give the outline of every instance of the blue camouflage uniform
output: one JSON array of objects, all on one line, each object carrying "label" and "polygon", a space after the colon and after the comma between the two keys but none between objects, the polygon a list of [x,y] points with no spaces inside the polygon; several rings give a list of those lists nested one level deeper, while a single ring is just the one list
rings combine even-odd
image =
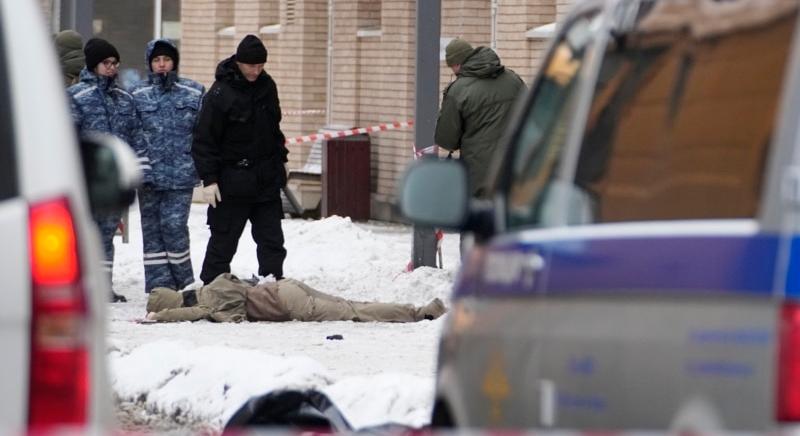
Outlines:
[{"label": "blue camouflage uniform", "polygon": [[[139,193],[139,201],[143,238],[143,251],[145,275],[145,292],[149,293],[155,286],[179,290],[194,282],[191,260],[188,221],[193,189],[199,182],[191,154],[192,134],[204,91],[204,87],[197,82],[177,76],[178,59],[173,59],[174,70],[166,74],[150,73],[147,80],[140,82],[131,90],[141,122],[147,147],[141,157],[149,163],[144,186]],[[177,48],[165,38],[148,42],[145,57],[149,69],[151,55],[156,44],[169,44],[177,57]]]},{"label": "blue camouflage uniform", "polygon": [[[74,123],[81,134],[92,132],[101,132],[115,135],[129,144],[140,157],[146,147],[141,133],[141,126],[136,113],[133,97],[126,91],[118,86],[115,77],[100,76],[84,68],[79,75],[80,81],[67,89]],[[121,219],[121,211],[93,215],[99,228],[105,256],[103,266],[110,280],[113,269],[114,251],[113,238]],[[140,166],[147,168],[147,162],[140,161]]]}]

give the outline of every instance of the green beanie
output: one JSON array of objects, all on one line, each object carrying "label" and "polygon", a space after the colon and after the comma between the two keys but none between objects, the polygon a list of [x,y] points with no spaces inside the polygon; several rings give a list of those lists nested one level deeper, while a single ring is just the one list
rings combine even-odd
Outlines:
[{"label": "green beanie", "polygon": [[166,309],[173,309],[182,307],[183,303],[183,298],[180,293],[168,288],[159,287],[153,289],[149,295],[146,307],[147,312],[159,312]]},{"label": "green beanie", "polygon": [[445,50],[446,58],[446,62],[448,66],[459,65],[465,61],[473,51],[472,47],[469,43],[462,39],[456,38],[447,45]]}]

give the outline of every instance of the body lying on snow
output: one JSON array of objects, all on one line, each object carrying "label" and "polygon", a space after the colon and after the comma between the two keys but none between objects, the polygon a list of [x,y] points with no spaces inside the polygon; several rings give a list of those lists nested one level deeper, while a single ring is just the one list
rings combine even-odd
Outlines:
[{"label": "body lying on snow", "polygon": [[279,322],[284,321],[322,321],[411,322],[436,319],[447,311],[440,299],[436,298],[424,306],[419,307],[409,304],[369,302],[357,302],[323,293],[297,280],[287,279],[251,286],[229,273],[219,274],[212,282],[196,291],[177,292],[166,288],[155,288],[150,294],[147,304],[147,320],[165,322],[207,320],[219,322],[263,321]]}]

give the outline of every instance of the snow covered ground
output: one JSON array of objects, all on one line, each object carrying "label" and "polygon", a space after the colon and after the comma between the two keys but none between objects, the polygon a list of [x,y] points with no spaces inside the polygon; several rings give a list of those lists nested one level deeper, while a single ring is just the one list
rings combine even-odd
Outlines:
[{"label": "snow covered ground", "polygon": [[[117,237],[113,287],[128,298],[128,303],[109,304],[109,358],[111,383],[118,402],[118,417],[123,428],[163,431],[185,428],[217,431],[249,397],[282,388],[315,388],[326,393],[356,428],[389,422],[418,426],[428,423],[431,412],[437,343],[444,319],[404,324],[337,322],[309,322],[220,324],[207,322],[164,324],[139,324],[134,321],[145,316],[145,304],[142,247],[138,205],[130,210],[130,243],[125,244]],[[448,234],[443,241],[444,269],[420,268],[410,273],[403,272],[411,253],[411,227],[376,222],[354,223],[347,218],[333,217],[317,221],[292,219],[282,221],[288,253],[284,268],[285,276],[298,279],[322,291],[354,300],[425,304],[436,296],[447,302],[458,265],[458,235]],[[205,221],[206,205],[193,204],[190,218],[191,248],[195,277],[199,274],[209,234]],[[233,273],[246,278],[257,272],[256,250],[247,225],[231,267]],[[326,340],[327,335],[342,334],[343,340]]]}]

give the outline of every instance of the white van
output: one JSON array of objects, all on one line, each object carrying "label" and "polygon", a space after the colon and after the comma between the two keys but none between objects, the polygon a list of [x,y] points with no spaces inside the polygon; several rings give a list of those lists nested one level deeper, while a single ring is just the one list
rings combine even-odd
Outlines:
[{"label": "white van", "polygon": [[800,31],[797,0],[584,0],[562,24],[515,124],[510,126],[507,146],[497,157],[492,200],[481,203],[469,201],[466,174],[456,161],[421,161],[409,170],[401,197],[401,207],[416,223],[474,231],[478,243],[464,259],[440,348],[434,426],[526,428],[767,431],[800,423]]},{"label": "white van", "polygon": [[110,292],[100,264],[102,253],[96,228],[90,214],[90,191],[93,208],[117,207],[129,198],[136,179],[135,159],[124,143],[96,137],[79,146],[71,119],[54,48],[35,1],[0,0],[0,145],[0,332],[0,432],[7,433],[67,426],[80,428],[103,428],[113,421],[113,411],[107,375],[105,341],[105,309]]}]

